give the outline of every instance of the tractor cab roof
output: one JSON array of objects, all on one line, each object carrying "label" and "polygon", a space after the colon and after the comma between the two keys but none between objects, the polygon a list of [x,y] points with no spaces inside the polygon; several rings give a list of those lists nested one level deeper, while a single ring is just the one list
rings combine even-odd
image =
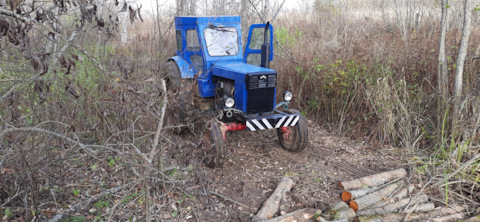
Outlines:
[{"label": "tractor cab roof", "polygon": [[175,17],[175,24],[178,26],[187,25],[208,24],[238,24],[242,21],[240,16],[221,16],[207,17],[187,16],[181,16],[179,17]]}]

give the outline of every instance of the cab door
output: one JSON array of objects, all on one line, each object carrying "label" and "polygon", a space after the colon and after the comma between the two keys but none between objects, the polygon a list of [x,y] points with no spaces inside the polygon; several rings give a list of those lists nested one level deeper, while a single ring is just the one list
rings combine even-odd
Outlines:
[{"label": "cab door", "polygon": [[[259,66],[261,65],[261,52],[262,44],[264,44],[264,36],[266,24],[252,24],[250,27],[244,54],[244,62],[254,65]],[[270,45],[269,60],[272,61],[273,59],[273,26],[269,23],[267,33],[267,41]]]}]

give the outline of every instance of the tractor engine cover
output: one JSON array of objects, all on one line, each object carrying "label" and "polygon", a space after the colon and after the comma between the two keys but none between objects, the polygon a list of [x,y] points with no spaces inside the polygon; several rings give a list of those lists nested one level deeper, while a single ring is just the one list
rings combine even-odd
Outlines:
[{"label": "tractor engine cover", "polygon": [[277,71],[270,69],[256,66],[244,63],[218,63],[213,66],[212,74],[213,72],[213,79],[216,84],[226,80],[234,82],[235,91],[234,89],[235,108],[238,109],[247,114],[258,114],[272,112],[275,107],[276,86],[277,78]]}]

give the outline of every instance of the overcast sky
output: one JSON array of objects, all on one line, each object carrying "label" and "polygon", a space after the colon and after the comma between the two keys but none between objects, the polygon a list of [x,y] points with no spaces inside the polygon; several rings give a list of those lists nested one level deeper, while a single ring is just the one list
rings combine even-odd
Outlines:
[{"label": "overcast sky", "polygon": [[[136,2],[139,6],[142,5],[142,11],[146,14],[152,14],[152,10],[154,9],[156,4],[156,0],[131,0],[132,2]],[[158,0],[160,7],[161,11],[168,11],[175,12],[175,0]],[[297,4],[298,5],[300,1],[296,0],[286,0],[284,6],[283,4],[283,9],[294,9],[298,8]],[[280,2],[282,1],[280,0],[276,0]]]}]

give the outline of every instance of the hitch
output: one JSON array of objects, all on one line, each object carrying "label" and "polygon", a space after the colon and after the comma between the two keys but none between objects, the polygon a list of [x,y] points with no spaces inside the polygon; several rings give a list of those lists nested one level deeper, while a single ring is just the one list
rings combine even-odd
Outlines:
[{"label": "hitch", "polygon": [[237,131],[246,130],[247,127],[246,124],[242,123],[226,123],[220,122],[220,127],[223,138],[224,141],[225,139],[227,130],[228,131]]}]

